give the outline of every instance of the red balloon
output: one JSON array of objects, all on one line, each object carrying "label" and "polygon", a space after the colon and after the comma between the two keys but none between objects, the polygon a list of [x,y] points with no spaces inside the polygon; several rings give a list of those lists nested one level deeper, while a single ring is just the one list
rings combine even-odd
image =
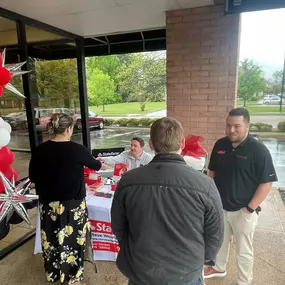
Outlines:
[{"label": "red balloon", "polygon": [[0,85],[4,85],[8,84],[11,80],[11,74],[6,68],[2,67],[0,67]]},{"label": "red balloon", "polygon": [[0,96],[2,96],[4,92],[4,89],[2,85],[0,85]]},{"label": "red balloon", "polygon": [[[18,179],[18,175],[17,172],[13,167],[9,166],[7,168],[2,171],[2,172],[9,181],[12,181],[13,176],[15,181],[19,180]],[[4,187],[2,183],[2,180],[0,180],[0,193],[4,192]]]},{"label": "red balloon", "polygon": [[7,147],[2,147],[0,150],[0,171],[5,169],[14,162],[15,158],[15,157],[12,151]]},{"label": "red balloon", "polygon": [[17,171],[12,167],[10,165],[7,169],[7,171],[4,170],[3,173],[11,182],[12,180],[13,176],[14,178],[14,180],[17,181],[18,177]]}]

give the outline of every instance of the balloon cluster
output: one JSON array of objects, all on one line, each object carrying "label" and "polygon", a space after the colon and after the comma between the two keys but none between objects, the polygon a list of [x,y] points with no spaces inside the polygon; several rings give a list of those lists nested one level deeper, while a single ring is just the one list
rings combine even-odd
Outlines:
[{"label": "balloon cluster", "polygon": [[[11,126],[0,117],[0,170],[8,179],[8,180],[12,181],[13,177],[17,181],[18,177],[16,170],[10,165],[14,162],[15,158],[14,155],[10,149],[6,146],[9,144],[11,137]],[[2,183],[2,181],[0,181],[0,193],[3,193],[4,189],[4,187]]]},{"label": "balloon cluster", "polygon": [[[6,146],[9,144],[11,137],[11,126],[0,117],[0,170],[7,179],[12,183],[12,180],[17,181],[16,184],[17,185],[22,182],[18,181],[18,175],[15,169],[10,165],[15,161],[15,157],[11,150]],[[22,223],[23,219],[18,213],[14,212],[9,220],[2,220],[0,223],[0,240],[6,237],[10,230],[10,224],[17,224]],[[33,201],[24,205],[25,209],[31,209],[37,206],[38,201]],[[2,179],[0,179],[0,194],[5,192],[5,188],[3,184]],[[4,203],[0,201],[0,218],[3,208],[5,211]],[[30,182],[25,182],[28,183]]]},{"label": "balloon cluster", "polygon": [[190,134],[186,136],[185,141],[185,146],[181,154],[183,156],[188,156],[196,158],[198,158],[206,154],[208,154],[207,153],[206,149],[200,144],[203,142],[204,138],[200,136],[195,136],[191,134]]},{"label": "balloon cluster", "polygon": [[5,48],[1,54],[0,52],[0,96],[2,96],[4,91],[4,88],[12,92],[20,97],[24,98],[26,97],[11,84],[11,79],[17,76],[21,76],[21,75],[29,73],[31,71],[22,71],[21,68],[26,62],[22,62],[13,64],[9,64],[5,65],[6,52]]},{"label": "balloon cluster", "polygon": [[8,69],[3,66],[3,59],[1,53],[0,54],[0,96],[2,96],[4,91],[4,86],[11,82],[12,76],[12,75]]}]

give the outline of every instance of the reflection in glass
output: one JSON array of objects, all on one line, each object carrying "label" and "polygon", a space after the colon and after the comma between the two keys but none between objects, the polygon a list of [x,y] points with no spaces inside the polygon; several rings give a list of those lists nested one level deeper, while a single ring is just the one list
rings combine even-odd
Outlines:
[{"label": "reflection in glass", "polygon": [[62,39],[64,37],[58,36],[60,35],[55,34],[33,27],[26,25],[26,33],[27,41],[28,43],[39,42],[44,42],[49,41]]},{"label": "reflection in glass", "polygon": [[82,144],[81,128],[79,127],[81,121],[80,104],[78,86],[77,64],[76,59],[65,59],[63,60],[54,60],[50,61],[46,60],[35,60],[35,79],[37,91],[38,106],[35,110],[35,117],[37,121],[37,130],[42,133],[43,142],[51,138],[48,131],[48,124],[53,113],[64,113],[73,117],[75,129],[73,139]]},{"label": "reflection in glass", "polygon": [[18,44],[17,35],[16,24],[15,22],[2,17],[0,17],[0,49],[2,49],[5,47]]}]

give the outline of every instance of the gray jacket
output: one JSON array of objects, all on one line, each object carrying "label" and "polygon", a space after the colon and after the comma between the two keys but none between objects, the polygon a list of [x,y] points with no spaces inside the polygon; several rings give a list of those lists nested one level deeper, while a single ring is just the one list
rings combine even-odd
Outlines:
[{"label": "gray jacket", "polygon": [[118,155],[119,156],[104,157],[104,163],[109,164],[114,164],[119,163],[128,164],[131,170],[132,169],[137,168],[144,165],[148,164],[152,159],[151,155],[143,151],[142,155],[138,158],[133,157],[130,152],[131,151],[125,151]]},{"label": "gray jacket", "polygon": [[148,165],[130,171],[122,177],[116,190],[111,211],[112,229],[120,244],[120,250],[117,260],[117,264],[122,273],[135,283],[141,285],[170,285],[191,284],[201,276],[204,263],[215,259],[223,241],[223,213],[221,201],[218,191],[212,179],[188,166],[180,155],[172,154],[159,154]]}]

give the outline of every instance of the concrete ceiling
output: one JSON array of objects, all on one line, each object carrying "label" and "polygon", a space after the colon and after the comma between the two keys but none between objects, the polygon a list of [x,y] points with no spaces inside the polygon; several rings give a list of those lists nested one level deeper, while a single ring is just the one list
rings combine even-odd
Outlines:
[{"label": "concrete ceiling", "polygon": [[79,35],[87,37],[102,35],[135,31],[152,29],[165,27],[165,11],[198,7],[200,6],[213,5],[214,0],[80,0],[35,0],[1,0],[1,7],[23,15],[40,21]]}]

